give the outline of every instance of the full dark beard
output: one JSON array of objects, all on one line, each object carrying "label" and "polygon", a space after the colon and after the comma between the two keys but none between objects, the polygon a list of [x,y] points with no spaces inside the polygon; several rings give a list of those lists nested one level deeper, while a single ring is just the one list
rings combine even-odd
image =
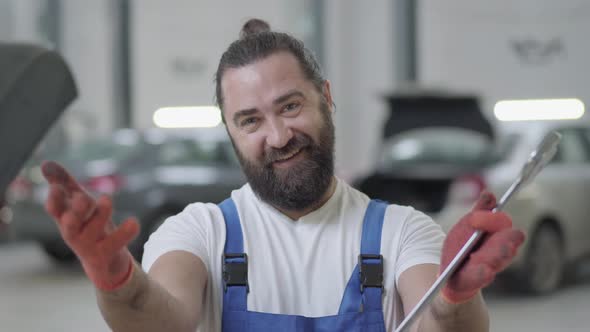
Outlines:
[{"label": "full dark beard", "polygon": [[[320,130],[319,142],[315,143],[310,136],[299,132],[281,149],[270,148],[265,151],[264,160],[260,163],[254,163],[246,159],[234,145],[239,161],[253,191],[260,199],[280,209],[289,210],[301,210],[313,207],[318,204],[329,188],[334,172],[334,128],[327,104],[322,101],[321,108],[323,124]],[[299,150],[305,157],[290,168],[284,169],[277,169],[273,167],[273,163],[282,157]]]}]

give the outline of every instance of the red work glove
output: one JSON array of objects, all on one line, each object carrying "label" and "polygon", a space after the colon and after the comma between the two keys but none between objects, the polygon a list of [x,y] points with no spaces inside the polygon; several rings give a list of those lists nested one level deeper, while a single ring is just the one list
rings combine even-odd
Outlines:
[{"label": "red work glove", "polygon": [[109,197],[103,196],[96,200],[89,195],[68,173],[65,169],[55,162],[43,162],[42,167],[42,173],[51,186],[45,207],[48,213],[55,219],[63,239],[78,257],[87,275],[97,288],[106,291],[113,290],[123,285],[130,279],[133,269],[133,259],[126,246],[139,232],[139,224],[132,217],[118,227],[111,222],[112,202]]},{"label": "red work glove", "polygon": [[484,191],[472,210],[450,229],[443,245],[440,269],[440,275],[475,231],[479,230],[487,232],[475,248],[460,267],[453,275],[442,290],[443,297],[450,303],[462,303],[470,300],[479,290],[492,282],[497,273],[503,270],[509,265],[516,254],[518,248],[523,242],[525,237],[523,232],[512,228],[512,222],[509,216],[502,212],[490,212],[496,205],[496,197],[491,193]]}]

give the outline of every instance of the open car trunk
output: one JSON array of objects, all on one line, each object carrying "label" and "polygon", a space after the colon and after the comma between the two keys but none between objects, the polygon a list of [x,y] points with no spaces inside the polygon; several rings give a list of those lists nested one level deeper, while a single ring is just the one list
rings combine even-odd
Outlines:
[{"label": "open car trunk", "polygon": [[[445,205],[451,184],[459,177],[476,172],[487,165],[485,160],[465,161],[458,159],[439,160],[426,158],[422,160],[404,160],[397,163],[394,157],[389,163],[380,163],[371,174],[356,181],[355,186],[372,198],[384,200],[394,204],[408,205],[427,213],[438,213]],[[494,136],[491,125],[481,112],[477,99],[473,96],[433,94],[398,94],[387,97],[390,108],[390,114],[383,131],[382,161],[385,154],[395,155],[395,151],[387,151],[388,144],[408,133],[434,129],[438,130],[442,128],[447,131],[469,131],[486,138],[491,148]],[[463,143],[459,140],[455,143],[460,150]],[[436,131],[433,132],[431,140],[436,141]],[[444,146],[444,141],[438,144]]]},{"label": "open car trunk", "polygon": [[400,205],[408,205],[426,213],[435,213],[441,210],[446,200],[447,193],[452,179],[419,179],[395,177],[385,174],[373,174],[359,183],[358,188],[372,198],[384,200],[388,202]]}]

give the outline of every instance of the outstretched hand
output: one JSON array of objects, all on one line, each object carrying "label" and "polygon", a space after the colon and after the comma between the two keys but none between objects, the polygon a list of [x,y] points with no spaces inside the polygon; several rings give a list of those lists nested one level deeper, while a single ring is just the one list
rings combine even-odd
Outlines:
[{"label": "outstretched hand", "polygon": [[131,276],[133,268],[133,259],[126,246],[139,234],[139,224],[135,219],[130,218],[117,227],[111,220],[112,214],[112,200],[106,196],[102,196],[97,200],[90,196],[62,166],[52,161],[46,161],[41,166],[43,174],[50,186],[49,193],[45,206],[46,210],[54,219],[65,242],[78,257],[87,275],[97,288],[104,290],[113,290],[124,284]]},{"label": "outstretched hand", "polygon": [[462,303],[468,301],[476,295],[480,289],[490,284],[498,273],[505,269],[512,261],[525,237],[523,231],[512,228],[512,220],[508,215],[502,212],[494,212],[490,211],[496,206],[496,197],[491,193],[484,191],[472,210],[450,229],[444,243],[442,253],[440,268],[440,274],[447,267],[462,247],[477,229],[486,233],[481,240],[479,244],[471,253],[461,266],[448,281],[442,291],[443,296],[449,303]]}]

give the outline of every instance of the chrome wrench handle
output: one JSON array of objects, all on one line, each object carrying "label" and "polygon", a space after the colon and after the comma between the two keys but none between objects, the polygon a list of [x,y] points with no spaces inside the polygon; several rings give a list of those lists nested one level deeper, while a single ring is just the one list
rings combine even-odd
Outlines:
[{"label": "chrome wrench handle", "polygon": [[[529,183],[552,158],[557,150],[557,146],[561,138],[559,133],[553,131],[546,135],[540,144],[531,154],[527,162],[524,166],[520,174],[501,198],[492,212],[497,212],[502,210],[511,197],[525,185]],[[405,332],[411,326],[421,313],[440,291],[450,277],[456,270],[483,236],[484,232],[477,230],[471,236],[449,264],[440,275],[420,301],[406,317],[394,332]]]}]

